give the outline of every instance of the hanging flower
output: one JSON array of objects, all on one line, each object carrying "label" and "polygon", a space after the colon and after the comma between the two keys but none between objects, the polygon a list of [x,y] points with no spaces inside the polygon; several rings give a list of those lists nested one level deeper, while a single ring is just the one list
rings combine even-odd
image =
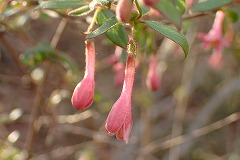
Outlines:
[{"label": "hanging flower", "polygon": [[223,57],[221,51],[217,49],[215,49],[214,48],[213,53],[209,59],[208,62],[210,66],[214,68],[218,68],[222,65],[223,61]]},{"label": "hanging flower", "polygon": [[94,95],[94,88],[95,84],[94,80],[95,62],[95,49],[94,44],[92,41],[88,40],[86,42],[86,48],[85,52],[86,58],[86,65],[84,77],[77,85],[74,90],[71,100],[73,106],[77,109],[82,110],[88,107],[93,103]]},{"label": "hanging flower", "polygon": [[141,0],[141,3],[147,6],[152,7],[160,1],[161,0]]},{"label": "hanging flower", "polygon": [[129,22],[130,18],[131,18],[131,14],[133,6],[133,1],[131,0],[119,0],[116,8],[116,16],[118,20],[126,23]]},{"label": "hanging flower", "polygon": [[134,54],[130,53],[127,58],[125,71],[125,75],[124,82],[121,94],[119,98],[114,104],[108,116],[106,121],[105,128],[108,134],[112,135],[116,134],[117,139],[122,140],[126,143],[128,143],[128,139],[131,131],[132,126],[131,107],[131,100],[133,84],[134,80],[135,70],[135,59]]},{"label": "hanging flower", "polygon": [[225,15],[225,13],[221,11],[217,11],[216,15],[212,28],[209,32],[208,34],[199,33],[198,36],[203,42],[203,47],[209,47],[211,46],[215,48],[221,47],[225,47],[229,45],[228,41],[223,37],[222,32],[222,28],[223,22]]},{"label": "hanging flower", "polygon": [[[212,62],[215,61],[215,62],[219,61],[220,63],[220,59],[222,56],[222,51],[224,48],[225,47],[229,46],[229,41],[224,38],[222,34],[222,28],[225,15],[225,13],[221,11],[217,11],[216,15],[212,28],[209,32],[208,34],[199,33],[197,36],[199,36],[197,37],[203,41],[203,46],[204,48],[213,47],[214,52],[213,53],[214,55],[210,58],[209,62],[213,64]],[[218,59],[215,59],[216,58]],[[213,60],[214,59],[216,60]]]},{"label": "hanging flower", "polygon": [[147,76],[146,82],[147,86],[150,90],[155,91],[159,89],[160,87],[160,79],[158,73],[158,61],[156,56],[152,56],[150,60],[149,66],[149,70]]}]

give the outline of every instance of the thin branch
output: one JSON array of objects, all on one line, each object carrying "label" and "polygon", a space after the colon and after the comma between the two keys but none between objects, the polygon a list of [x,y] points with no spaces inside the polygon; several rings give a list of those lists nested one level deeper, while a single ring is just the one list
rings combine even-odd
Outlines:
[{"label": "thin branch", "polygon": [[207,126],[197,129],[188,134],[183,135],[167,140],[160,143],[152,143],[142,149],[143,153],[147,154],[152,153],[153,153],[170,148],[187,142],[200,137],[208,134],[212,132],[222,128],[232,123],[240,120],[240,112],[236,112],[238,113],[234,113],[227,117],[211,124]]},{"label": "thin branch", "polygon": [[[174,119],[172,127],[172,133],[171,137],[173,138],[182,134],[185,116],[186,114],[188,103],[191,93],[192,83],[196,65],[197,63],[198,56],[194,56],[188,58],[185,63],[180,87],[182,94],[175,94],[174,99],[176,99],[176,104],[174,116]],[[195,39],[198,28],[194,25],[192,24],[188,31],[187,37],[190,45],[191,47]],[[178,160],[179,158],[180,149],[177,145],[177,147],[170,148],[169,155],[169,160]]]},{"label": "thin branch", "polygon": [[[36,118],[38,114],[39,109],[43,100],[42,97],[43,99],[42,95],[44,94],[46,84],[50,69],[51,64],[48,60],[43,66],[45,68],[43,68],[45,72],[41,82],[40,83],[37,87],[36,94],[34,98],[34,102],[33,107],[31,114],[31,118],[28,130],[24,147],[23,155],[23,159],[29,159],[29,154],[31,149],[34,136],[35,132],[35,128],[34,125]],[[62,19],[58,26],[58,27],[53,37],[51,42],[51,46],[55,49],[57,45],[61,36],[66,25],[66,20],[64,19]]]},{"label": "thin branch", "polygon": [[3,46],[13,59],[18,66],[22,73],[28,75],[28,72],[24,65],[20,62],[19,57],[19,53],[17,53],[17,52],[7,40],[4,33],[0,33],[0,41]]}]

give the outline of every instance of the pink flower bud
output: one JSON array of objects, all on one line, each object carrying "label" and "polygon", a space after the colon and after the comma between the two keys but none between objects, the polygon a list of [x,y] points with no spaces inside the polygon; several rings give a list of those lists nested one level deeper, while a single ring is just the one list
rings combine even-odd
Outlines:
[{"label": "pink flower bud", "polygon": [[142,3],[147,6],[152,7],[153,6],[161,0],[142,0]]},{"label": "pink flower bud", "polygon": [[210,33],[206,34],[201,33],[197,35],[203,42],[203,47],[209,47],[209,46],[213,47],[213,53],[210,59],[209,58],[209,63],[212,67],[217,68],[221,65],[222,61],[222,52],[223,48],[229,46],[230,42],[231,41],[229,41],[223,37],[222,32],[222,27],[225,15],[225,13],[221,11],[217,11],[216,15],[212,28],[209,32]]},{"label": "pink flower bud", "polygon": [[158,61],[156,56],[152,56],[149,64],[149,70],[147,76],[146,82],[147,86],[150,90],[155,91],[159,89],[160,87],[160,79],[158,73],[157,69],[158,71],[157,65],[158,67]]},{"label": "pink flower bud", "polygon": [[88,40],[86,42],[86,48],[85,52],[86,56],[86,65],[84,77],[81,82],[78,83],[74,90],[71,100],[73,106],[77,109],[82,110],[88,107],[92,104],[94,97],[94,88],[95,84],[94,80],[95,62],[95,49],[94,44],[92,41]]},{"label": "pink flower bud", "polygon": [[125,71],[125,75],[124,82],[121,94],[119,98],[114,104],[108,116],[106,121],[105,128],[108,134],[112,135],[116,134],[117,139],[122,140],[126,143],[128,143],[128,138],[130,134],[132,126],[131,109],[131,100],[133,84],[134,80],[135,70],[135,58],[133,54],[129,54],[127,58]]},{"label": "pink flower bud", "polygon": [[221,67],[223,62],[223,60],[222,53],[220,49],[215,49],[214,48],[213,53],[209,59],[208,62],[211,67],[216,68],[216,69]]},{"label": "pink flower bud", "polygon": [[225,15],[225,13],[221,11],[217,11],[216,15],[212,28],[209,32],[208,34],[199,33],[197,36],[199,36],[197,37],[203,41],[203,47],[207,47],[211,46],[215,48],[228,46],[229,44],[229,42],[223,38],[222,33],[222,28],[223,22]]},{"label": "pink flower bud", "polygon": [[185,3],[186,3],[186,7],[189,9],[190,8],[193,6],[194,0],[186,0]]},{"label": "pink flower bud", "polygon": [[132,0],[119,0],[116,8],[116,16],[118,20],[123,22],[125,23],[129,22],[130,18],[131,18],[131,14],[132,10],[133,2]]}]

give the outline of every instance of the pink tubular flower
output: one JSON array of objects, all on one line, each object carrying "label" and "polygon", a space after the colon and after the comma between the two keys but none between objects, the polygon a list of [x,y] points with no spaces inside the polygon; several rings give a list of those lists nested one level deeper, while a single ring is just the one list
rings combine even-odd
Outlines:
[{"label": "pink tubular flower", "polygon": [[132,126],[131,107],[131,100],[133,84],[134,80],[135,70],[135,58],[133,54],[129,54],[127,58],[125,71],[125,75],[124,82],[121,94],[119,98],[114,104],[108,116],[106,121],[105,128],[108,134],[112,135],[116,134],[117,139],[120,140],[124,140],[125,143],[128,143],[128,139],[131,131]]},{"label": "pink tubular flower", "polygon": [[194,0],[186,0],[185,2],[188,9],[191,8],[194,2]]},{"label": "pink tubular flower", "polygon": [[199,32],[198,37],[199,38],[203,41],[203,45],[204,47],[208,47],[211,46],[215,48],[219,47],[223,47],[228,46],[228,42],[223,38],[222,33],[222,29],[223,21],[225,16],[224,12],[220,11],[217,11],[213,26],[212,27],[212,28],[207,35]]},{"label": "pink tubular flower", "polygon": [[73,106],[77,109],[82,110],[88,107],[92,104],[94,97],[94,88],[95,84],[94,80],[95,62],[95,49],[94,44],[92,41],[88,40],[86,42],[86,48],[85,52],[86,56],[86,65],[84,77],[81,82],[78,83],[74,90],[71,100]]},{"label": "pink tubular flower", "polygon": [[221,51],[219,49],[215,49],[214,48],[213,53],[209,59],[208,61],[209,65],[213,67],[213,68],[217,68],[221,67],[221,66],[223,62],[223,57]]},{"label": "pink tubular flower", "polygon": [[157,69],[158,63],[157,57],[156,56],[152,56],[149,64],[149,70],[147,76],[146,82],[147,86],[150,90],[155,91],[159,89],[160,87],[160,80]]},{"label": "pink tubular flower", "polygon": [[118,3],[116,9],[116,16],[118,20],[126,23],[129,22],[130,18],[131,18],[131,14],[133,6],[133,1],[131,0],[118,0]]},{"label": "pink tubular flower", "polygon": [[[203,41],[203,47],[206,48],[212,46],[214,50],[214,54],[217,50],[217,57],[222,57],[222,52],[223,48],[229,46],[229,41],[224,38],[222,34],[222,27],[225,15],[225,13],[221,11],[217,11],[216,15],[212,28],[209,32],[208,34],[199,33],[197,37]],[[212,61],[211,59],[210,61]]]},{"label": "pink tubular flower", "polygon": [[142,0],[142,3],[147,6],[152,7],[153,6],[161,0]]}]

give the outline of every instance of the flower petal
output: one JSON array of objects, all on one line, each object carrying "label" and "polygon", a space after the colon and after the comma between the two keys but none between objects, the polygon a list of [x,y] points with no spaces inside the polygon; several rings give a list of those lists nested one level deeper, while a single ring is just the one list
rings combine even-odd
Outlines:
[{"label": "flower petal", "polygon": [[127,101],[127,97],[125,95],[121,94],[121,95],[117,101],[116,101],[111,110],[108,116],[106,121],[105,128],[108,133],[111,133],[116,134],[121,128],[125,120],[126,116],[126,110],[131,107]]},{"label": "flower petal", "polygon": [[84,78],[81,82],[78,83],[74,90],[71,100],[73,106],[77,109],[82,110],[88,107],[93,103],[94,95],[94,80],[92,80],[88,78]]},{"label": "flower petal", "polygon": [[126,144],[128,143],[129,136],[131,131],[133,122],[132,121],[131,113],[132,112],[128,113],[123,126],[123,139]]}]

